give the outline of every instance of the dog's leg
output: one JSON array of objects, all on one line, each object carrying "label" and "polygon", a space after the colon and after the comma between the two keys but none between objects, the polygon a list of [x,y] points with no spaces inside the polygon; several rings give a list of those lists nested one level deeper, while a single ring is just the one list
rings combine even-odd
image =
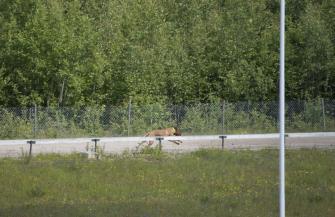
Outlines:
[{"label": "dog's leg", "polygon": [[136,152],[138,152],[143,143],[144,142],[140,142],[140,144],[139,142],[137,147],[136,145]]},{"label": "dog's leg", "polygon": [[180,145],[181,142],[182,144],[182,141],[178,140],[167,140],[174,143],[178,145]]},{"label": "dog's leg", "polygon": [[141,147],[141,145],[142,147],[144,143],[147,143],[148,144],[146,140],[143,141],[138,143],[138,146],[136,146],[136,151],[139,151]]},{"label": "dog's leg", "polygon": [[[147,140],[143,140],[143,141],[138,143],[140,147],[141,144],[142,146],[142,144],[147,142]],[[146,137],[147,137],[151,134],[147,133],[143,136]]]},{"label": "dog's leg", "polygon": [[141,145],[146,142],[145,140],[143,141],[138,143],[138,145]]}]

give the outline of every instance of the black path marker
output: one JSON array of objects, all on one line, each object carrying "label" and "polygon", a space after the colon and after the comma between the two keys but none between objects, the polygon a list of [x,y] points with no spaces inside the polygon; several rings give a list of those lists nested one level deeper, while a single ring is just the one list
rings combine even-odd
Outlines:
[{"label": "black path marker", "polygon": [[158,137],[155,139],[159,141],[159,148],[161,151],[162,147],[162,140],[164,140],[164,138],[162,137]]},{"label": "black path marker", "polygon": [[222,140],[222,149],[224,149],[224,139],[228,137],[224,135],[222,135],[218,137]]},{"label": "black path marker", "polygon": [[31,140],[27,141],[28,144],[30,144],[29,151],[29,157],[31,157],[32,151],[32,145],[37,143],[35,142],[37,141]]},{"label": "black path marker", "polygon": [[98,160],[97,149],[97,142],[101,140],[96,138],[91,140],[92,141],[93,141],[95,145],[94,148],[95,155]]}]

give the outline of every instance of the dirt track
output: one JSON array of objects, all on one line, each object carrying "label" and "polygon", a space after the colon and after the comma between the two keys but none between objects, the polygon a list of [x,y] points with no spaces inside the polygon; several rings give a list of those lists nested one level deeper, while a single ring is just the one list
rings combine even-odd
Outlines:
[{"label": "dirt track", "polygon": [[[247,149],[256,150],[268,148],[279,148],[279,139],[266,138],[262,139],[225,139],[224,145],[224,149],[229,149],[227,150],[236,149]],[[335,137],[310,137],[308,138],[287,138],[285,144],[287,149],[312,148],[324,148],[326,149],[335,148]],[[222,148],[222,141],[208,140],[210,141],[184,141],[183,145],[179,147],[171,144],[163,143],[163,150],[165,145],[165,149],[172,151],[193,151],[200,148]]]},{"label": "dirt track", "polygon": [[[77,139],[59,139],[37,140],[36,144],[33,145],[32,152],[33,154],[48,153],[62,153],[83,152],[87,152],[87,149],[93,149],[94,145],[90,138],[79,138]],[[257,150],[267,148],[279,148],[279,138],[274,138],[273,134],[265,134],[263,135],[232,135],[225,139],[224,145],[224,149],[246,149]],[[197,150],[203,148],[222,148],[222,140],[220,140],[218,135],[214,136],[198,136],[182,137],[183,142],[181,145],[177,145],[171,142],[164,140],[162,142],[163,150],[170,152],[188,152]],[[320,134],[311,133],[293,136],[286,139],[286,148],[292,149],[303,148],[320,148],[331,149],[335,148],[335,133]],[[127,150],[134,150],[143,137],[129,137],[117,138],[101,138],[97,145],[100,147],[107,153],[121,153]],[[0,157],[17,157],[29,152],[29,146],[26,140],[0,140]],[[158,140],[154,143],[157,144]]]}]

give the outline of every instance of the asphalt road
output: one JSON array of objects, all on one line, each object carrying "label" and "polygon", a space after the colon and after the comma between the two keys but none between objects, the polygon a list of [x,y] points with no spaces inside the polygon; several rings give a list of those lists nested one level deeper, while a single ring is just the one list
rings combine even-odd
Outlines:
[{"label": "asphalt road", "polygon": [[[36,140],[36,144],[32,144],[32,154],[34,155],[44,153],[59,153],[66,154],[76,152],[86,153],[90,150],[94,150],[94,142],[91,142],[92,138],[71,138],[69,139],[52,139]],[[219,137],[219,135],[211,135],[209,136],[197,136],[167,137],[162,140],[162,146],[164,151],[171,152],[189,152],[205,148],[222,148],[222,141]],[[227,135],[227,137],[224,141],[224,149],[233,150],[247,149],[254,150],[269,148],[279,148],[279,134],[250,134],[248,135]],[[296,134],[289,134],[289,136],[286,140],[286,148],[290,149],[309,148],[314,148],[335,149],[335,133],[298,133]],[[114,153],[119,154],[125,151],[130,151],[135,150],[139,142],[150,138],[138,137],[104,137],[96,144],[107,153]],[[29,144],[27,144],[27,140],[0,140],[0,157],[18,157],[23,155],[29,153]],[[167,140],[167,139],[172,140],[178,139],[183,141],[180,145],[177,145]],[[154,144],[155,145],[159,144],[158,143],[157,139]]]}]

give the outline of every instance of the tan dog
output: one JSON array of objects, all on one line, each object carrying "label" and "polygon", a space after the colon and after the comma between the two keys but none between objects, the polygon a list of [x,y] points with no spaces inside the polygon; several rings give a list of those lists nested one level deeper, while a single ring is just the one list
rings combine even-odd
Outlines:
[{"label": "tan dog", "polygon": [[[147,132],[145,135],[145,137],[149,137],[166,136],[181,136],[181,131],[177,128],[173,127],[171,128],[159,129]],[[179,140],[167,140],[174,143],[178,145],[183,142]],[[154,142],[155,141],[149,141],[148,145],[151,146]],[[146,142],[147,141],[143,141],[137,144],[139,144],[139,146]]]}]

